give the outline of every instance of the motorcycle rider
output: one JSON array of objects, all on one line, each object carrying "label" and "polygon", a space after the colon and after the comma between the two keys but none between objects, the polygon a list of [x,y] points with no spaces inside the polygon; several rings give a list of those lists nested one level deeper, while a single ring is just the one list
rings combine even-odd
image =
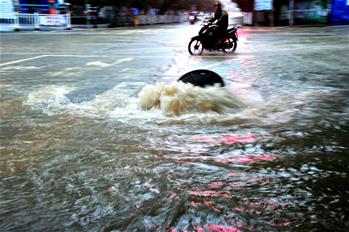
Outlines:
[{"label": "motorcycle rider", "polygon": [[222,5],[218,0],[214,5],[214,16],[208,21],[212,24],[215,25],[212,30],[212,38],[214,43],[222,43],[222,41],[221,41],[225,34],[226,34],[228,26],[228,13],[222,9]]}]

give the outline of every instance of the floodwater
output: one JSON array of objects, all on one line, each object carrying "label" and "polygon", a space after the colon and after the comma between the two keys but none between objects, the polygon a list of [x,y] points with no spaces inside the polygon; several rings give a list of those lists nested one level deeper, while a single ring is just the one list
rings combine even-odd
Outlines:
[{"label": "floodwater", "polygon": [[[349,227],[349,97],[348,35],[347,28],[317,29],[301,28],[290,30],[281,28],[268,31],[242,29],[237,54],[230,56],[207,52],[203,57],[189,57],[184,46],[162,77],[150,83],[130,82],[113,83],[109,89],[79,88],[82,83],[94,86],[98,82],[109,81],[91,76],[81,80],[78,67],[55,74],[64,78],[64,84],[36,78],[37,65],[2,66],[1,103],[0,230],[5,231],[274,231],[348,231]],[[209,66],[224,77],[226,88],[212,87],[205,89],[168,81],[172,72]],[[315,35],[312,30],[320,30]]]}]

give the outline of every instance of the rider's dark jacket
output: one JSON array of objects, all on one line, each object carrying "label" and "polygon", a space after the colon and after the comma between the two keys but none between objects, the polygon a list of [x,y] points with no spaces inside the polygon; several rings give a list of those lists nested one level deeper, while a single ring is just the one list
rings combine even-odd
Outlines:
[{"label": "rider's dark jacket", "polygon": [[216,24],[218,26],[216,30],[219,34],[224,34],[226,31],[228,27],[228,15],[226,11],[222,10],[214,13],[214,17],[209,20],[212,23],[216,21],[215,25]]}]

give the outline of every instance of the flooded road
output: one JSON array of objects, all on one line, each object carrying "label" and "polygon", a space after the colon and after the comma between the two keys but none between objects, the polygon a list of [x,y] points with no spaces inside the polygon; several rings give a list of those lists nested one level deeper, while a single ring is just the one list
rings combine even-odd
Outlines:
[{"label": "flooded road", "polygon": [[[199,25],[169,25],[129,29],[61,32],[26,32],[1,34],[1,90],[0,223],[0,231],[296,231],[347,231],[349,227],[349,99],[349,43],[348,27],[288,28],[241,28],[237,51],[234,55],[205,51],[201,57],[190,57],[186,45],[199,29]],[[227,86],[202,89],[174,82],[183,74],[194,69],[210,69],[223,77]]]}]

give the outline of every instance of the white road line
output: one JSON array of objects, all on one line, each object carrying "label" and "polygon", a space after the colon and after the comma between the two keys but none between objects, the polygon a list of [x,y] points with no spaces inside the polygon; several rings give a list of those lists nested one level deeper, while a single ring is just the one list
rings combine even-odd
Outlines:
[{"label": "white road line", "polygon": [[51,54],[49,55],[45,55],[48,57],[80,57],[85,58],[100,57],[100,55],[80,55],[64,54]]},{"label": "white road line", "polygon": [[23,62],[36,59],[42,58],[48,56],[46,55],[39,55],[41,56],[37,56],[25,59],[17,60],[5,63],[1,63],[0,66],[0,67],[3,66],[14,64]]},{"label": "white road line", "polygon": [[[0,66],[0,67],[13,64],[24,62],[31,60],[38,59],[45,57],[81,57],[85,58],[90,57],[101,57],[98,55],[69,55],[61,54],[63,55],[58,54],[56,55],[43,55],[32,57],[30,58],[17,60],[5,63],[1,63]],[[12,52],[11,55],[14,55]],[[2,55],[4,55],[3,53]]]},{"label": "white road line", "polygon": [[[169,57],[169,55],[155,55],[149,54],[151,55],[147,55],[141,54],[143,55],[139,55],[132,53],[118,53],[120,54],[102,55],[86,55],[80,54],[82,55],[63,54],[53,54],[41,55],[41,57],[74,57],[91,58],[99,57],[104,58],[124,57],[128,57],[132,56],[136,58],[150,58],[154,57],[158,58]],[[33,55],[33,53],[2,53],[2,56],[9,55]],[[39,58],[41,58],[40,57],[36,57]],[[1,67],[1,63],[0,65]]]},{"label": "white road line", "polygon": [[[5,63],[1,63],[0,66],[0,67],[8,65],[15,64],[27,61],[41,58],[46,57],[76,57],[93,58],[100,57],[102,56],[94,55],[62,55],[56,54],[58,55],[42,55],[29,58],[25,59],[17,60]],[[131,57],[128,57],[126,58],[122,58],[111,64],[106,65],[109,66],[131,61],[135,58]],[[109,57],[108,55],[107,57]]]},{"label": "white road line", "polygon": [[[111,58],[124,57],[127,59],[130,59],[125,57],[127,57],[133,56],[131,57],[136,58],[162,58],[171,57],[168,55],[148,54],[150,55],[142,54],[126,53],[120,52],[119,54],[99,55],[86,55],[82,54],[78,55],[68,54],[46,54],[26,59],[19,60],[0,64],[0,66],[4,66],[9,64],[23,62],[28,60],[37,59],[45,57],[72,57],[91,58],[99,57],[102,58]],[[231,56],[217,55],[207,55],[195,56],[191,56],[187,55],[191,58],[190,59],[200,58],[211,59],[223,58],[228,58]],[[33,55],[36,53],[2,53],[2,56],[11,55]],[[239,54],[239,57],[248,57],[252,56],[253,52],[247,52],[243,54]],[[230,57],[234,57],[233,55]]]}]

